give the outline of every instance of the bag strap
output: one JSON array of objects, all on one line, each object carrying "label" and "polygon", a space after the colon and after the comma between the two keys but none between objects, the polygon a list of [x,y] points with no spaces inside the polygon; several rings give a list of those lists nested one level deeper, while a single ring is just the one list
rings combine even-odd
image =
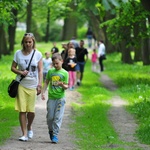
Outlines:
[{"label": "bag strap", "polygon": [[[29,63],[27,68],[25,69],[29,71],[29,68],[33,57],[35,52],[35,48],[34,50]],[[20,81],[24,78],[26,77],[22,75],[21,76],[21,77],[19,81]]]}]

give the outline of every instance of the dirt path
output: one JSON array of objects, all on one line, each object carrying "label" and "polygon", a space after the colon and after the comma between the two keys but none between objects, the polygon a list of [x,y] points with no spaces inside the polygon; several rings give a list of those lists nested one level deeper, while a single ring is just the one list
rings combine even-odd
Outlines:
[{"label": "dirt path", "polygon": [[[109,102],[111,105],[112,106],[109,112],[109,118],[111,121],[116,131],[117,132],[120,139],[122,141],[127,144],[123,144],[125,145],[120,147],[124,147],[122,148],[129,150],[149,150],[150,148],[150,146],[143,144],[139,143],[138,139],[134,136],[137,126],[137,125],[133,116],[126,111],[124,106],[128,104],[118,96],[117,95],[113,97]],[[102,73],[101,76],[100,80],[107,89],[113,92],[117,89],[117,87],[108,76]],[[130,143],[133,146],[129,146]],[[119,147],[121,146],[116,146]]]},{"label": "dirt path", "polygon": [[11,138],[7,140],[6,144],[4,146],[0,147],[0,150],[51,150],[49,149],[56,150],[77,150],[77,149],[73,143],[74,138],[73,135],[70,134],[69,129],[69,125],[71,122],[70,116],[71,114],[71,103],[76,101],[80,96],[78,92],[74,91],[71,91],[67,90],[66,95],[66,99],[67,103],[66,104],[65,112],[61,129],[58,137],[59,139],[59,143],[57,144],[52,144],[49,138],[47,126],[46,121],[46,101],[42,101],[39,95],[36,105],[36,117],[33,124],[34,138],[30,140],[27,142],[22,142],[18,141],[18,137],[21,135],[20,128],[21,127],[16,128],[14,131],[14,133]]},{"label": "dirt path", "polygon": [[[46,101],[42,101],[39,96],[36,105],[36,117],[33,126],[34,133],[34,137],[33,139],[28,141],[29,142],[22,142],[18,141],[18,137],[20,136],[20,129],[19,127],[15,128],[14,133],[11,138],[7,140],[6,144],[4,146],[0,147],[0,150],[43,150],[51,150],[49,149],[56,150],[78,150],[78,148],[72,142],[76,140],[69,130],[69,125],[71,122],[70,115],[71,117],[71,103],[76,101],[80,98],[80,94],[76,91],[71,91],[67,90],[66,93],[66,98],[67,100],[65,112],[61,129],[58,137],[59,139],[59,143],[57,144],[52,144],[49,139],[48,131],[46,123]],[[134,118],[128,113],[126,111],[124,107],[124,106],[128,104],[118,96],[116,94],[109,102],[112,106],[110,110],[108,115],[121,141],[125,142],[124,143],[123,145],[113,145],[110,147],[118,148],[122,148],[126,150],[149,150],[150,146],[142,144],[140,144],[136,138],[134,136],[137,125],[135,122]],[[117,88],[116,86],[108,76],[102,73],[101,76],[100,80],[108,90],[115,92]],[[129,146],[129,143],[131,143],[132,146]]]}]

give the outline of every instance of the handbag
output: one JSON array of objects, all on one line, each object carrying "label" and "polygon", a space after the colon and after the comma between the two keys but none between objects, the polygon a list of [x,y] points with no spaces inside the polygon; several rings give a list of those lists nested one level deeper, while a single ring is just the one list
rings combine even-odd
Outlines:
[{"label": "handbag", "polygon": [[[21,76],[21,77],[19,81],[13,79],[11,83],[9,84],[8,89],[8,93],[11,98],[15,98],[18,92],[18,87],[22,79],[26,77],[22,75]],[[29,68],[33,57],[35,52],[35,49],[32,55],[29,63],[27,68],[25,69],[29,71]]]},{"label": "handbag", "polygon": [[105,54],[101,56],[103,60],[106,60],[106,55]]}]

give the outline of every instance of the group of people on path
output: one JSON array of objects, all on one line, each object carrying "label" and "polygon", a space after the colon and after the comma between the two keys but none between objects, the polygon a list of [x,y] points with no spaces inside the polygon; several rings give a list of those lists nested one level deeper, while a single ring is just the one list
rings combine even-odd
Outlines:
[{"label": "group of people on path", "polygon": [[[81,82],[83,78],[84,68],[85,64],[88,59],[88,51],[84,46],[84,41],[82,40],[78,43],[73,37],[72,40],[67,43],[62,43],[62,47],[63,49],[60,53],[62,57],[63,61],[62,68],[64,68],[67,72],[68,70],[69,76],[69,81],[68,86],[69,84],[69,89],[72,90],[75,88],[76,84],[79,86],[81,85]],[[47,71],[52,67],[51,63],[52,63],[50,56],[47,59],[47,53],[50,54],[49,52],[46,52],[45,57],[44,59],[43,57],[43,80],[45,80],[45,72],[49,72]],[[55,45],[52,49],[51,52],[51,56],[53,56],[54,53],[59,53],[59,51],[57,47],[56,46],[56,42]],[[45,68],[47,67],[48,69]],[[55,47],[55,51],[54,49]]]},{"label": "group of people on path", "polygon": [[[66,99],[65,96],[65,90],[70,86],[72,89],[74,86],[74,78],[77,71],[77,80],[79,85],[83,77],[84,67],[85,63],[88,58],[88,52],[86,48],[84,48],[84,41],[81,39],[79,47],[75,48],[74,47],[73,43],[69,42],[68,44],[62,44],[64,49],[60,54],[55,44],[51,52],[46,52],[45,55],[46,57],[43,59],[42,53],[36,49],[36,45],[35,38],[33,33],[25,33],[22,39],[21,44],[22,48],[15,52],[11,67],[11,71],[16,74],[16,80],[19,81],[22,75],[24,76],[19,85],[15,103],[15,110],[19,112],[19,120],[22,133],[22,137],[19,137],[19,141],[27,141],[33,138],[34,135],[32,123],[33,123],[35,115],[35,106],[37,95],[41,94],[41,99],[45,101],[45,93],[48,88],[47,112],[46,119],[47,119],[48,131],[49,136],[52,143],[58,143],[58,136],[61,125],[64,112]],[[29,68],[27,69],[29,62],[34,51],[34,54]],[[47,69],[48,62],[52,66],[54,66],[49,69]],[[84,60],[84,56],[86,56],[86,60]],[[65,67],[67,63],[67,69]],[[42,84],[44,79],[44,85]],[[51,53],[52,55],[50,59]]]}]

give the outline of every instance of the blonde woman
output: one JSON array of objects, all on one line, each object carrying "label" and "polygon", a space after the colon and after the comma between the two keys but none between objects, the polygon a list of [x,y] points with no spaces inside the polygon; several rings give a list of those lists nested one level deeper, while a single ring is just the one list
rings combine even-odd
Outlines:
[{"label": "blonde woman", "polygon": [[[35,38],[33,34],[31,33],[25,33],[21,41],[22,49],[18,50],[15,52],[13,61],[11,67],[11,71],[15,73],[16,75],[16,80],[20,81],[19,80],[23,75],[24,77],[22,81],[21,81],[18,89],[18,93],[16,97],[15,110],[19,112],[19,120],[22,132],[22,136],[18,139],[21,141],[28,141],[28,139],[33,137],[33,132],[32,125],[35,115],[35,103],[37,96],[37,95],[41,93],[42,77],[43,72],[42,67],[42,56],[41,52],[38,51],[35,46]],[[35,49],[35,52],[29,68],[30,69],[27,69],[29,62],[34,51]]]}]

